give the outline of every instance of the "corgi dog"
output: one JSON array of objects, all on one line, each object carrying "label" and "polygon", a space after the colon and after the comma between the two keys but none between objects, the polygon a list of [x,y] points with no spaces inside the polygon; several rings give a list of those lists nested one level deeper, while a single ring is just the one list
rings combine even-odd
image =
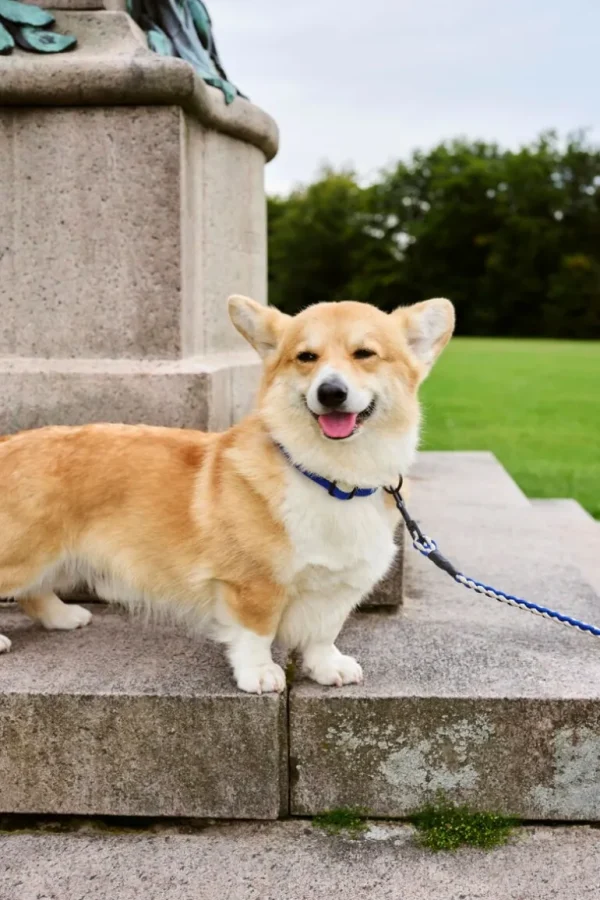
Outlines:
[{"label": "corgi dog", "polygon": [[[364,676],[357,660],[338,651],[335,642],[346,618],[389,569],[395,554],[394,533],[399,516],[384,486],[395,486],[414,460],[419,432],[418,388],[454,330],[454,308],[448,299],[433,299],[388,313],[355,301],[313,305],[293,317],[242,296],[229,298],[230,320],[263,359],[263,373],[256,411],[223,433],[115,424],[40,428],[0,439],[0,596],[16,598],[23,611],[45,628],[69,630],[88,625],[92,614],[84,607],[64,603],[55,592],[86,582],[100,597],[155,616],[168,616],[225,644],[238,688],[253,693],[284,691],[285,673],[272,657],[273,641],[301,654],[304,673],[323,686],[359,683]],[[0,653],[10,650],[9,638],[0,635]]]}]

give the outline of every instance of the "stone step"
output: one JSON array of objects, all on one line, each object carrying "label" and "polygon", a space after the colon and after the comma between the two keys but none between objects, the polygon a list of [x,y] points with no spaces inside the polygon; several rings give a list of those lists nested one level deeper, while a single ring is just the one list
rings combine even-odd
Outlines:
[{"label": "stone step", "polygon": [[13,652],[0,656],[0,812],[144,816],[170,816],[275,819],[287,805],[286,698],[273,695],[253,696],[237,691],[221,648],[206,641],[195,640],[167,626],[149,627],[95,605],[92,625],[77,632],[45,632],[15,610],[0,610],[0,631],[13,639]]},{"label": "stone step", "polygon": [[10,358],[0,357],[0,380],[4,388],[0,408],[0,435],[50,424],[79,425],[91,422],[112,422],[134,424],[141,422],[158,423],[165,426],[224,431],[253,407],[261,368],[255,353],[236,350],[179,360],[64,359]]},{"label": "stone step", "polygon": [[138,900],[213,900],[216,896],[231,900],[321,900],[325,897],[426,900],[536,900],[598,897],[598,856],[600,849],[600,832],[587,826],[549,828],[533,827],[518,829],[508,845],[486,852],[471,849],[434,854],[418,846],[410,826],[388,823],[372,824],[369,831],[356,840],[342,835],[327,836],[304,821],[268,823],[223,823],[196,830],[165,827],[154,833],[101,832],[88,827],[71,834],[33,833],[0,834],[0,896],[12,900],[55,898],[62,900]]},{"label": "stone step", "polygon": [[570,559],[577,565],[598,594],[600,594],[600,525],[575,499],[565,498],[555,499],[532,499],[531,502],[534,507],[549,514]]},{"label": "stone step", "polygon": [[[403,490],[403,494],[411,510],[414,502],[424,509],[438,508],[440,504],[452,506],[462,505],[516,507],[528,507],[530,503],[493,454],[486,452],[446,452],[429,451],[420,453]],[[386,577],[362,604],[362,608],[397,607],[403,602],[403,570],[405,530],[401,525],[396,536],[398,552],[394,565]]]},{"label": "stone step", "polygon": [[[291,812],[308,816],[328,808],[358,805],[378,816],[402,817],[443,793],[449,800],[498,810],[528,819],[583,820],[600,818],[600,640],[465,590],[413,551],[406,558],[406,597],[403,612],[389,616],[360,614],[346,628],[339,643],[342,650],[359,657],[365,672],[365,684],[336,690],[298,682],[290,693]],[[568,547],[548,512],[531,507],[517,510],[458,505],[423,509],[415,499],[414,510],[426,532],[439,541],[441,550],[465,572],[497,587],[600,625],[600,599],[569,558]],[[575,527],[570,539],[579,539]]]},{"label": "stone step", "polygon": [[531,498],[529,502],[535,507],[549,511],[553,514],[558,511],[572,517],[579,522],[595,523],[596,520],[587,512],[579,502],[571,498]]},{"label": "stone step", "polygon": [[531,503],[492,452],[484,451],[428,451],[420,453],[408,479],[406,499],[420,504],[424,508],[431,503],[437,506],[441,503],[452,508],[459,506],[528,507]]}]

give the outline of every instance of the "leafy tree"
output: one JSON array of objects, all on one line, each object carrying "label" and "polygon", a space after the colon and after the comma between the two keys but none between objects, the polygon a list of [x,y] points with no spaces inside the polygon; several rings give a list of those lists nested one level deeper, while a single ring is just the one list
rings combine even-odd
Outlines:
[{"label": "leafy tree", "polygon": [[441,294],[451,297],[457,306],[459,333],[483,335],[543,335],[600,339],[600,151],[579,134],[563,144],[550,132],[531,145],[516,151],[501,150],[496,144],[460,141],[442,144],[427,153],[419,152],[382,174],[376,183],[362,188],[353,172],[323,170],[315,183],[286,197],[269,199],[270,300],[289,313],[319,301],[352,298],[374,303],[384,309]]},{"label": "leafy tree", "polygon": [[345,286],[349,284],[359,267],[358,260],[365,249],[372,241],[364,231],[363,216],[365,198],[352,173],[325,170],[317,182],[305,189],[294,192],[287,199],[269,198],[269,285],[271,302],[283,309],[295,312],[308,305],[322,301],[342,299]]}]

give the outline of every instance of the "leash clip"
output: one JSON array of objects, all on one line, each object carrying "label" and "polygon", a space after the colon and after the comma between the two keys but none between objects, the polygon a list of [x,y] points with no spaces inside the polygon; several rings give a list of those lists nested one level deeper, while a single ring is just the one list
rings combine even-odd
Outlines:
[{"label": "leash clip", "polygon": [[427,553],[426,549],[429,544],[427,537],[423,534],[416,521],[412,518],[407,510],[400,492],[403,482],[403,478],[400,474],[397,487],[383,487],[386,492],[393,496],[397,507],[416,546],[420,551]]},{"label": "leash clip", "polygon": [[399,498],[401,501],[400,491],[403,485],[403,476],[399,474],[399,479],[398,483],[396,487],[384,487],[384,491],[395,497],[397,504]]},{"label": "leash clip", "polygon": [[403,482],[402,476],[400,476],[398,484],[395,488],[387,487],[383,489],[393,496],[397,507],[413,540],[413,545],[420,553],[453,578],[460,574],[453,565],[438,549],[436,542],[423,533],[415,520],[410,516],[400,492]]}]

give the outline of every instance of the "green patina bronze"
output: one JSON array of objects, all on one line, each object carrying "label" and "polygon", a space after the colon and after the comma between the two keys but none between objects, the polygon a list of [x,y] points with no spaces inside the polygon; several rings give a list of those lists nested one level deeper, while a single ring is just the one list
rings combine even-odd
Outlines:
[{"label": "green patina bronze", "polygon": [[55,20],[53,15],[46,10],[14,0],[0,0],[0,54],[10,54],[16,46],[28,51],[43,53],[55,53],[62,52],[72,49],[76,44],[76,37],[69,35],[64,35],[51,30]]},{"label": "green patina bronze", "polygon": [[128,12],[145,33],[150,49],[162,55],[178,57],[190,63],[205,82],[221,90],[228,105],[238,96],[245,96],[228,80],[219,58],[212,28],[212,23],[207,9],[202,0],[127,0]]},{"label": "green patina bronze", "polygon": [[[128,12],[145,33],[149,48],[162,55],[181,58],[191,64],[205,82],[221,90],[228,105],[238,96],[244,96],[228,79],[219,58],[209,13],[202,0],[127,0]],[[55,19],[50,11],[14,0],[0,0],[0,54],[10,54],[16,46],[25,50],[42,53],[57,53],[72,49],[77,44],[74,36],[61,34],[53,30]]]}]

